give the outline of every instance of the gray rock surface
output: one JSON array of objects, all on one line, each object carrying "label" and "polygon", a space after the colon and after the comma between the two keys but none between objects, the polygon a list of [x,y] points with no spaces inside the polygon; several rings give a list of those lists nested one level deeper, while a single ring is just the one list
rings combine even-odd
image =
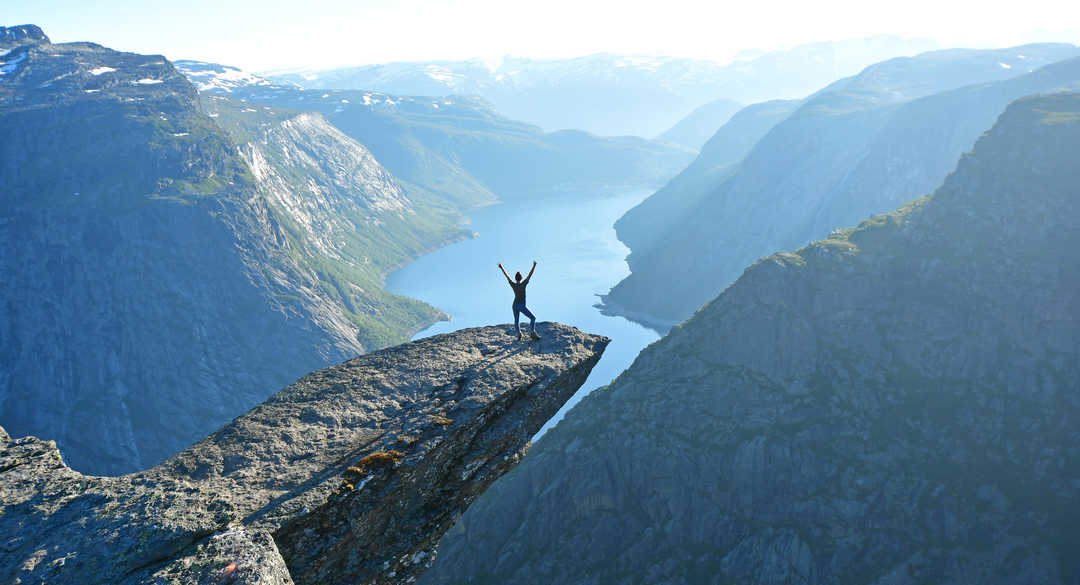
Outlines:
[{"label": "gray rock surface", "polygon": [[258,584],[410,583],[433,561],[439,537],[484,489],[521,460],[532,436],[584,382],[609,341],[558,323],[540,324],[541,341],[522,343],[510,336],[508,326],[468,329],[433,337],[365,355],[303,377],[246,414],[153,469],[121,477],[87,477],[66,467],[54,442],[28,437],[13,439],[0,429],[0,582],[24,584],[247,583]]},{"label": "gray rock surface", "polygon": [[29,42],[49,42],[49,40],[40,27],[33,25],[21,25],[9,27],[0,26],[0,47],[8,46],[12,46]]},{"label": "gray rock surface", "polygon": [[439,558],[423,583],[670,584],[782,583],[787,584],[1076,584],[1080,577],[1080,300],[1080,93],[1031,97],[1014,102],[934,194],[801,249],[764,258],[682,325],[642,351],[632,366],[609,385],[588,395],[540,440],[524,462],[479,499],[443,540]]}]

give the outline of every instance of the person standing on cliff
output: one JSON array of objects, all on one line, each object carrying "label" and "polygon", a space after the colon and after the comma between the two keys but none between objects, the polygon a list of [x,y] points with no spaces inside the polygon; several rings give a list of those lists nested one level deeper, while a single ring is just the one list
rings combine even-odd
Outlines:
[{"label": "person standing on cliff", "polygon": [[512,280],[500,262],[498,266],[507,280],[514,292],[515,297],[512,306],[514,317],[514,323],[517,336],[519,341],[524,339],[520,329],[519,321],[521,313],[530,318],[530,338],[534,340],[541,339],[535,329],[535,317],[526,306],[526,288],[538,263],[534,260],[528,275],[523,280],[521,272],[516,272],[515,276],[515,280]]}]

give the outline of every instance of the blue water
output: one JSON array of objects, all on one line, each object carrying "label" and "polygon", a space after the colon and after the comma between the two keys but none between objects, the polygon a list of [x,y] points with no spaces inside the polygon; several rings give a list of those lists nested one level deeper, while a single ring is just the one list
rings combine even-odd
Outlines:
[{"label": "blue water", "polygon": [[[652,193],[640,190],[605,196],[560,196],[541,201],[500,203],[469,212],[470,227],[479,237],[442,248],[411,263],[388,276],[387,290],[431,303],[452,316],[451,322],[439,322],[414,336],[418,338],[463,328],[512,322],[513,293],[496,266],[500,261],[512,277],[517,270],[526,275],[534,258],[539,264],[528,288],[528,307],[539,321],[556,321],[611,338],[612,342],[580,391],[545,426],[541,433],[561,419],[564,413],[590,391],[604,385],[629,366],[640,350],[659,337],[656,332],[619,317],[604,316],[593,305],[616,283],[630,273],[624,259],[629,251],[616,237],[612,225],[626,211]],[[528,319],[522,316],[523,331],[527,331]]]}]

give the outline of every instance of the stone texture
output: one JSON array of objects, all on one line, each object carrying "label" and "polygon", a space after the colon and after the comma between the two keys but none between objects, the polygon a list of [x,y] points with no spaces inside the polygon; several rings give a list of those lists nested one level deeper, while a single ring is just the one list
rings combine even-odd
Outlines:
[{"label": "stone texture", "polygon": [[49,39],[39,27],[35,25],[21,25],[8,27],[0,26],[0,46],[10,46],[32,42],[44,42],[48,43]]},{"label": "stone texture", "polygon": [[[66,467],[54,442],[0,435],[0,582],[21,584],[250,583],[271,584],[410,583],[432,562],[439,537],[484,489],[521,460],[533,434],[581,387],[609,341],[554,322],[539,325],[542,341],[518,343],[506,326],[462,330],[371,353],[307,375],[211,435],[153,469],[121,477],[87,477]],[[381,465],[363,465],[365,455],[392,453]]]}]

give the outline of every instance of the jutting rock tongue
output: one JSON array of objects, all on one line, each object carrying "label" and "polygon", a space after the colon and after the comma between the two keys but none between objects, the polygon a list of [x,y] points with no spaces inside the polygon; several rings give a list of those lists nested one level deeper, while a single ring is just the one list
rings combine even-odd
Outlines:
[{"label": "jutting rock tongue", "polygon": [[120,477],[86,477],[64,466],[54,443],[29,437],[12,440],[0,429],[0,530],[7,542],[0,549],[0,582],[68,584],[203,583],[410,583],[433,561],[439,538],[478,495],[522,458],[532,436],[582,385],[610,340],[555,323],[540,324],[541,341],[526,344],[515,341],[503,327],[467,329],[368,354],[306,376],[206,438],[151,470]]}]

